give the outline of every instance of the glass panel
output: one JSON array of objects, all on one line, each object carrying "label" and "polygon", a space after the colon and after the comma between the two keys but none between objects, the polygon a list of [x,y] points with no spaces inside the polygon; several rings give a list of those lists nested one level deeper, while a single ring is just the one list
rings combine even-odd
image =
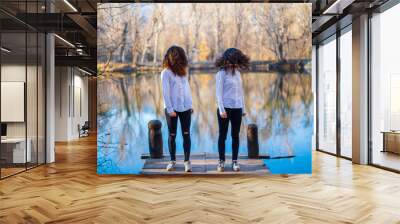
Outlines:
[{"label": "glass panel", "polygon": [[[25,18],[25,16],[24,12],[26,12],[26,1],[24,0],[15,1],[11,0],[1,0],[0,3],[0,7],[10,13],[22,20],[26,19]],[[7,32],[5,31],[16,32],[21,32],[25,33],[26,26],[25,24],[2,13],[0,13],[0,18],[5,19],[2,21],[8,21],[2,23],[2,31]]]},{"label": "glass panel", "polygon": [[[20,21],[0,12],[0,18],[7,21],[7,23],[0,23],[1,38],[1,57],[0,61],[1,69],[1,89],[2,97],[1,116],[2,126],[2,143],[0,146],[0,168],[2,178],[16,173],[45,162],[45,76],[44,72],[45,58],[45,35],[39,33],[29,26]],[[39,1],[1,1],[0,6],[13,14],[22,20],[39,19],[35,16],[29,19],[25,13],[43,13],[45,9],[45,0]]]},{"label": "glass panel", "polygon": [[[38,160],[38,137],[37,139],[38,131],[38,69],[38,64],[39,60],[38,55],[38,34],[35,30],[27,29],[27,51],[28,55],[27,68],[27,97],[26,101],[27,105],[27,135],[28,151],[30,147],[31,155],[30,162],[27,163],[28,168],[37,166]],[[32,2],[27,2],[27,6],[26,13],[37,13],[39,10],[37,0]],[[38,21],[33,21],[38,19],[37,15],[34,17],[30,18],[31,22],[36,23]]]},{"label": "glass panel", "polygon": [[39,60],[38,67],[38,163],[41,164],[45,163],[45,61],[46,57],[45,50],[45,34],[39,34],[38,57],[38,62]]},{"label": "glass panel", "polygon": [[398,26],[398,21],[400,21],[400,5],[397,5],[392,8],[380,14],[376,15],[372,18],[372,78],[371,82],[372,88],[372,111],[371,115],[372,125],[372,163],[393,169],[400,170],[400,112],[399,108],[400,82],[400,69],[398,59],[398,53],[400,52],[399,33],[398,29],[392,29]]},{"label": "glass panel", "polygon": [[[74,130],[72,130],[72,135],[74,136],[78,136],[79,134],[78,125],[83,125],[80,123],[81,117],[81,87],[74,86],[74,96],[73,102],[74,100],[73,111],[73,126]],[[75,81],[74,85],[78,84]],[[75,75],[75,80],[77,77],[77,75]]]},{"label": "glass panel", "polygon": [[25,170],[26,160],[30,161],[30,155],[31,151],[26,151],[26,137],[25,102],[26,80],[26,33],[2,33],[1,38],[1,42],[2,48],[8,50],[1,50],[1,114],[2,130],[1,150],[2,170],[1,168],[2,177],[8,176]]},{"label": "glass panel", "polygon": [[318,138],[319,142],[319,149],[322,150],[333,153],[336,153],[336,39],[332,38],[333,40],[326,43],[322,45],[318,48],[318,58],[319,56],[318,65],[318,77],[319,75],[318,84],[318,88],[319,92],[318,96],[319,104],[319,119],[318,128],[319,134]]},{"label": "glass panel", "polygon": [[38,43],[38,37],[36,32],[27,33],[28,42],[28,48],[27,79],[27,93],[26,97],[27,109],[27,135],[28,151],[30,147],[30,159],[28,164],[28,168],[32,167],[37,165],[37,161],[38,155],[37,151],[38,149],[37,137],[38,127],[38,122],[37,118],[38,114],[37,101],[38,96],[37,94],[38,66],[37,68],[38,58],[38,51],[37,47]]},{"label": "glass panel", "polygon": [[341,155],[347,157],[352,158],[352,34],[351,30],[342,35],[340,38],[340,66],[341,70],[340,77],[340,109],[341,131]]}]

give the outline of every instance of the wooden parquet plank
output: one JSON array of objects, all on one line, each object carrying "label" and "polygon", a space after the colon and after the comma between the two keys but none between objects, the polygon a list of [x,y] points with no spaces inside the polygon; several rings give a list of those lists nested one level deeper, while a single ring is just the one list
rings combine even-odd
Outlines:
[{"label": "wooden parquet plank", "polygon": [[57,144],[56,153],[56,163],[43,166],[4,180],[0,181],[0,223],[174,223],[375,223],[400,223],[400,175],[368,166],[353,165],[350,161],[336,158],[316,151],[313,155],[313,175],[279,175],[208,176],[153,176],[109,175],[101,176],[96,174],[96,138],[90,137],[66,144]]}]

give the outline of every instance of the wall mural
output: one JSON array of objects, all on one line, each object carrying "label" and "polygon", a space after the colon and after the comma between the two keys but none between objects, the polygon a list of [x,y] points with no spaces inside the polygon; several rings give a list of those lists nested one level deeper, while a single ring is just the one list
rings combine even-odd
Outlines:
[{"label": "wall mural", "polygon": [[239,3],[156,3],[98,3],[98,153],[97,170],[99,174],[230,174],[245,173],[268,174],[292,174],[311,173],[311,142],[313,131],[313,98],[311,80],[311,4]]}]

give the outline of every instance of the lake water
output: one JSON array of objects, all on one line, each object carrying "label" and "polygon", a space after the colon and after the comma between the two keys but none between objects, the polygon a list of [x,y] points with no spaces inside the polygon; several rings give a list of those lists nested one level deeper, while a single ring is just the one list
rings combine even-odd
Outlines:
[{"label": "lake water", "polygon": [[[311,89],[311,75],[296,73],[244,73],[242,76],[244,88],[247,115],[242,122],[239,153],[247,155],[246,129],[248,124],[257,123],[259,131],[260,154],[266,154],[275,157],[294,155],[292,158],[264,160],[272,174],[311,173],[311,140],[313,128],[313,99]],[[165,119],[159,74],[129,74],[112,73],[101,75],[98,79],[98,174],[139,174],[144,162],[140,158],[142,154],[148,153],[148,135],[147,124],[150,120],[157,119],[161,121],[164,147],[164,154],[168,156],[167,138],[168,134]],[[190,74],[194,112],[192,116],[191,136],[192,142],[192,154],[201,153],[218,153],[217,147],[218,129],[216,113],[217,108],[215,97],[215,73]],[[178,126],[177,141],[177,154],[183,154],[181,133]],[[229,134],[226,145],[226,153],[231,154],[231,140]]]}]

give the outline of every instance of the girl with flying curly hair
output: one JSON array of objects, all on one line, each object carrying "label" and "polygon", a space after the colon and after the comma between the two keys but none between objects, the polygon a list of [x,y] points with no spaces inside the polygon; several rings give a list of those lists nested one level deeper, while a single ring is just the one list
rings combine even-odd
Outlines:
[{"label": "girl with flying curly hair", "polygon": [[249,57],[247,56],[241,51],[235,48],[230,48],[225,51],[221,57],[216,60],[216,67],[220,68],[216,76],[216,97],[218,109],[217,110],[217,114],[219,129],[218,147],[219,155],[219,162],[217,166],[218,171],[223,172],[225,167],[225,141],[227,137],[228,127],[231,123],[232,151],[232,170],[237,172],[241,169],[238,162],[239,140],[239,136],[242,118],[242,116],[246,115],[245,109],[244,94],[242,83],[241,75],[240,71],[249,68]]}]

